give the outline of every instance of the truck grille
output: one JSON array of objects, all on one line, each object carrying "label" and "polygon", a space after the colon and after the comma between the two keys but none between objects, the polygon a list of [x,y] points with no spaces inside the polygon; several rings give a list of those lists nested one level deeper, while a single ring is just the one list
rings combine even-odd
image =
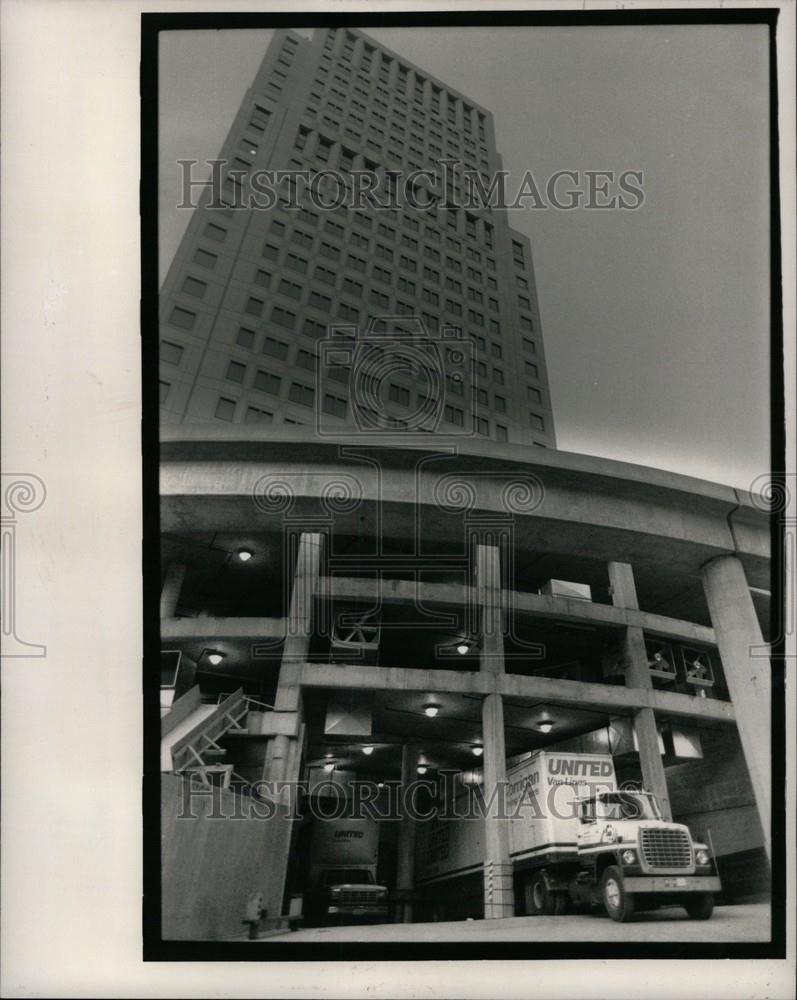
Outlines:
[{"label": "truck grille", "polygon": [[690,868],[692,864],[692,850],[689,836],[685,831],[673,829],[642,829],[640,840],[641,853],[643,862],[649,869],[662,870],[681,869]]},{"label": "truck grille", "polygon": [[347,906],[356,906],[369,905],[374,906],[378,904],[379,900],[376,894],[368,891],[352,890],[342,890],[337,900],[338,905]]}]

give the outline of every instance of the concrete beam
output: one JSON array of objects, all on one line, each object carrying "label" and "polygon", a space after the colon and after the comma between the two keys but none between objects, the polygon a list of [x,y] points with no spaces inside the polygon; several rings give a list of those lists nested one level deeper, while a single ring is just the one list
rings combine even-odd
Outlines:
[{"label": "concrete beam", "polygon": [[302,687],[334,688],[354,690],[409,691],[485,695],[495,692],[513,698],[629,714],[641,708],[651,708],[665,715],[693,720],[731,724],[735,721],[733,706],[727,702],[658,690],[634,689],[612,685],[508,674],[496,675],[486,672],[468,672],[398,668],[369,667],[361,665],[303,663],[300,670],[299,683]]},{"label": "concrete beam", "polygon": [[[715,645],[715,634],[712,628],[634,609],[515,591],[503,591],[503,606],[508,617],[515,613],[559,620],[621,628],[629,625],[641,628],[650,635],[710,645]],[[436,605],[469,606],[476,600],[475,588],[453,584],[439,584],[416,581],[378,580],[362,578],[325,577],[319,580],[319,592],[333,597],[387,604],[405,604],[431,608]]]},{"label": "concrete beam", "polygon": [[161,621],[161,639],[183,639],[192,640],[215,639],[244,639],[254,641],[265,638],[283,638],[287,630],[287,618],[269,618],[200,617],[196,618],[168,618]]}]

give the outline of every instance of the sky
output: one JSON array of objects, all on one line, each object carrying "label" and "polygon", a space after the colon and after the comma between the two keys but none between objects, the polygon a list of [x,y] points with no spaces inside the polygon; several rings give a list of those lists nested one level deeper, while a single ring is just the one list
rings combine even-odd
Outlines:
[{"label": "sky", "polygon": [[[364,29],[369,35],[493,111],[498,149],[512,178],[530,170],[541,189],[556,170],[643,170],[644,205],[634,211],[527,209],[510,213],[510,224],[531,239],[558,448],[663,469],[743,488],[769,470],[769,169],[767,29],[756,25],[652,26]],[[189,218],[178,209],[178,158],[214,158],[267,47],[271,31],[167,31],[161,34],[160,67],[160,270],[164,275]]]}]

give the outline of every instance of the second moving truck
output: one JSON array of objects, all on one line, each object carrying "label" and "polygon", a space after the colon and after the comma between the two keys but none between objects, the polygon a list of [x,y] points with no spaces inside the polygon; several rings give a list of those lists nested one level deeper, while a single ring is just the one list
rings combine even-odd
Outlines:
[{"label": "second moving truck", "polygon": [[[561,915],[574,905],[589,907],[601,904],[612,919],[625,922],[637,911],[668,905],[683,905],[692,919],[709,919],[720,883],[708,846],[693,841],[687,826],[663,820],[655,797],[644,791],[618,789],[611,755],[537,751],[508,769],[505,808],[510,854],[523,910],[530,915]],[[428,900],[456,898],[456,880],[483,872],[485,853],[485,819],[467,815],[467,789],[456,799],[453,818],[439,818],[417,823],[416,886]],[[435,916],[446,918],[445,905],[431,908]]]}]

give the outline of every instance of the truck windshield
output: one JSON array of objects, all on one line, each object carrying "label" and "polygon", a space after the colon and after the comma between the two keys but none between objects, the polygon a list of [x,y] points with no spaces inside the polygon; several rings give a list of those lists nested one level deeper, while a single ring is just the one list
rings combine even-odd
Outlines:
[{"label": "truck windshield", "polygon": [[598,797],[596,813],[598,819],[621,820],[659,819],[660,815],[657,804],[652,796],[646,794],[630,792],[618,792],[614,793],[606,793]]},{"label": "truck windshield", "polygon": [[333,869],[324,873],[323,882],[326,886],[345,884],[373,884],[373,879],[371,874],[368,870],[360,869]]}]

